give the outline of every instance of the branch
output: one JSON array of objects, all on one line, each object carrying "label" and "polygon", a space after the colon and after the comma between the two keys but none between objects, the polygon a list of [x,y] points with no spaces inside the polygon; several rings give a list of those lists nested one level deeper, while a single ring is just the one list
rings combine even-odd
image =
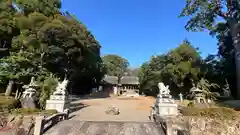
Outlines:
[{"label": "branch", "polygon": [[229,16],[232,16],[234,7],[233,8],[233,4],[232,0],[227,0],[227,8],[228,10],[226,14]]},{"label": "branch", "polygon": [[222,9],[221,2],[220,0],[216,0],[215,3],[216,1],[216,6],[215,11],[216,9],[216,14],[220,16],[220,17],[227,18],[231,16],[232,14],[232,10],[233,12],[232,8],[233,10],[232,0],[227,0],[227,7],[228,11],[226,12],[224,12],[220,9]]}]

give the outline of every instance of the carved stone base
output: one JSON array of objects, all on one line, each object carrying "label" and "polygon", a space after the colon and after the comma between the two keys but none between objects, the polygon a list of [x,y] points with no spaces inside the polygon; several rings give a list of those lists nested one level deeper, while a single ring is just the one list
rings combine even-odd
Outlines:
[{"label": "carved stone base", "polygon": [[51,95],[50,98],[50,100],[67,100],[68,97],[64,95]]},{"label": "carved stone base", "polygon": [[45,107],[46,110],[53,109],[57,110],[59,112],[64,112],[65,109],[69,107],[69,104],[67,100],[47,100],[46,103],[46,109]]},{"label": "carved stone base", "polygon": [[156,107],[155,113],[157,114],[155,115],[164,116],[174,116],[178,115],[178,105],[173,103],[161,103],[163,104],[158,104]]}]

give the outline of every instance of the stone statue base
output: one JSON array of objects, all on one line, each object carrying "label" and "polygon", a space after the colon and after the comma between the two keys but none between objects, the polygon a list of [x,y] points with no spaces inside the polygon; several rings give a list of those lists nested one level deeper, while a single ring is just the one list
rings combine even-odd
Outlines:
[{"label": "stone statue base", "polygon": [[63,95],[51,95],[50,98],[50,100],[67,100],[68,99],[67,96]]},{"label": "stone statue base", "polygon": [[172,95],[158,95],[156,101],[155,105],[153,107],[154,111],[153,109],[153,113],[154,115],[162,117],[163,116],[175,116],[179,114],[178,111],[178,106],[175,102],[174,104],[174,99],[170,96]]},{"label": "stone statue base", "polygon": [[155,109],[157,115],[160,116],[174,116],[178,115],[178,105],[174,103],[161,103],[157,105]]},{"label": "stone statue base", "polygon": [[57,110],[59,112],[65,112],[63,111],[67,108],[69,108],[69,103],[67,99],[67,96],[61,95],[51,95],[50,100],[47,100],[46,103],[46,108],[45,108],[46,110],[53,109]]}]

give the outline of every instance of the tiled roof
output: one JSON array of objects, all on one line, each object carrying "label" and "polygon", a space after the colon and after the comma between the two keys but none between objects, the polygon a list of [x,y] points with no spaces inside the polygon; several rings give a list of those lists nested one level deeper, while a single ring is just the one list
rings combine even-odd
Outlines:
[{"label": "tiled roof", "polygon": [[118,78],[115,76],[106,76],[103,78],[103,82],[111,84],[118,84]]},{"label": "tiled roof", "polygon": [[[120,81],[120,84],[131,84],[138,85],[139,84],[139,80],[138,77],[132,76],[123,76]],[[103,80],[102,83],[114,84],[118,84],[118,80],[117,76],[108,76],[106,75]]]},{"label": "tiled roof", "polygon": [[132,76],[123,76],[121,79],[120,83],[123,84],[131,84],[138,85],[139,84],[139,80],[138,77]]}]

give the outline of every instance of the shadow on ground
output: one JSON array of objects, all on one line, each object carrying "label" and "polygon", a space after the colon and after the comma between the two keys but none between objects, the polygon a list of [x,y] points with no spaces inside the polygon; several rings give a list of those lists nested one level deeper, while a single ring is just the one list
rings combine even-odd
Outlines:
[{"label": "shadow on ground", "polygon": [[240,111],[240,100],[226,100],[228,101],[219,102],[218,105],[225,107],[231,108],[237,111]]},{"label": "shadow on ground", "polygon": [[81,103],[70,103],[70,113],[72,113],[80,110],[81,109],[82,109],[89,106],[90,105],[88,105]]},{"label": "shadow on ground", "polygon": [[69,100],[72,102],[85,99],[94,99],[107,98],[111,97],[109,93],[107,92],[94,92],[89,94],[83,95],[71,95],[69,96]]}]

